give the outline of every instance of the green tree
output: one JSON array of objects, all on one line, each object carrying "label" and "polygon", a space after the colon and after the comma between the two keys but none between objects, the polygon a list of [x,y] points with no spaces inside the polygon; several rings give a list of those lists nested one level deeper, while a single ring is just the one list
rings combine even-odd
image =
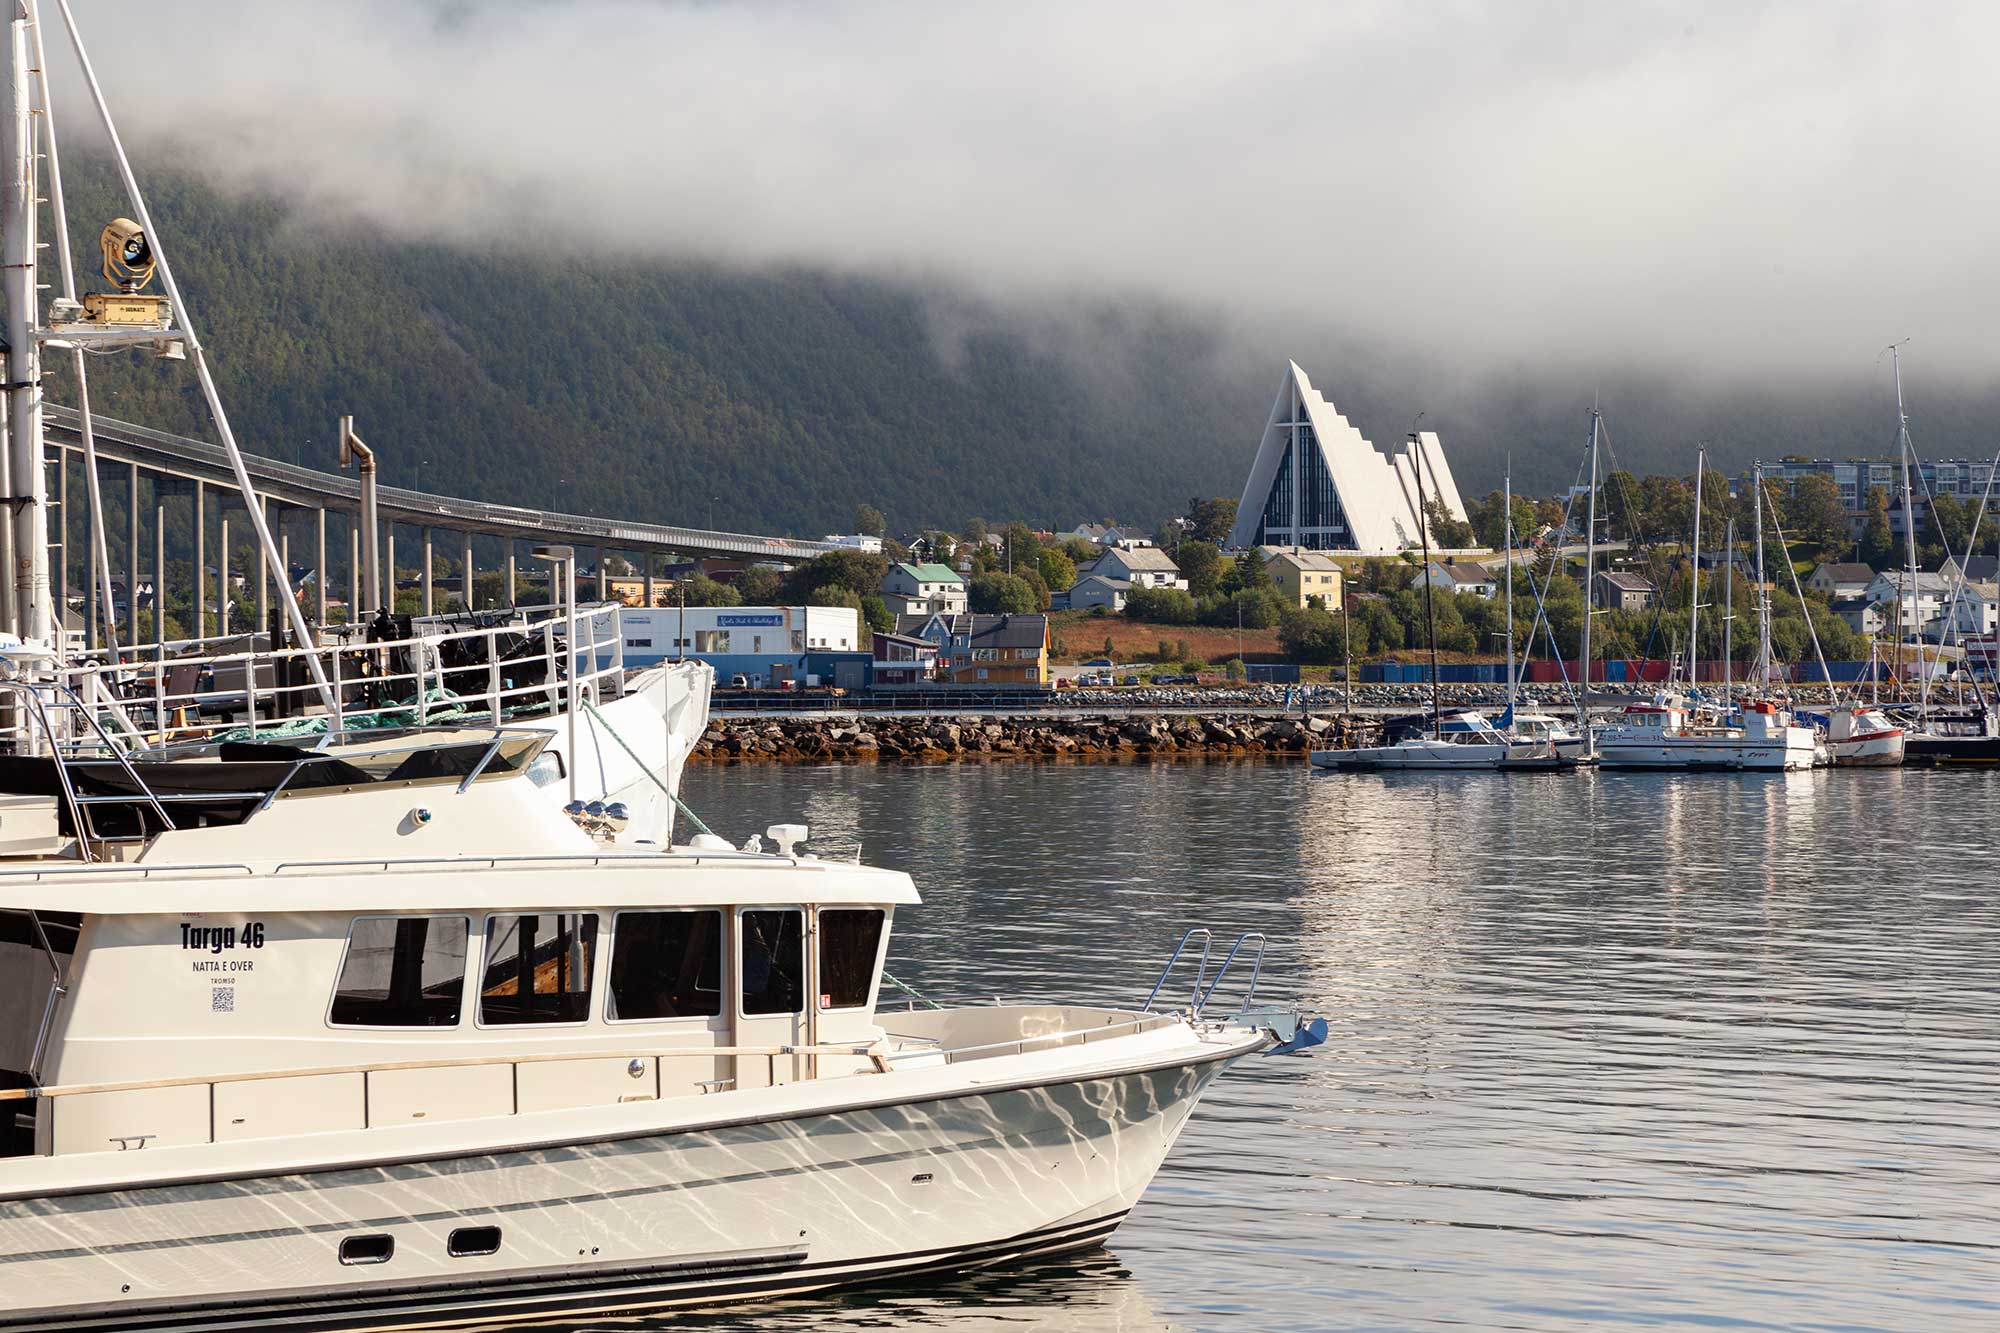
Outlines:
[{"label": "green tree", "polygon": [[778,571],[767,565],[757,564],[745,569],[732,584],[744,605],[774,605],[783,590],[784,578]]},{"label": "green tree", "polygon": [[1795,480],[1782,506],[1788,538],[1814,548],[1824,557],[1843,551],[1849,543],[1846,511],[1836,482],[1829,476],[1812,472]]},{"label": "green tree", "polygon": [[1128,595],[1123,613],[1132,620],[1147,623],[1182,625],[1195,623],[1196,605],[1191,595],[1182,589],[1135,587]]},{"label": "green tree", "polygon": [[822,587],[844,587],[859,597],[879,592],[882,581],[888,572],[888,561],[884,555],[857,551],[841,550],[822,554],[794,568],[784,579],[783,590],[790,603],[810,605],[812,594]]},{"label": "green tree", "polygon": [[1070,588],[1077,581],[1077,572],[1075,564],[1063,550],[1052,548],[1042,549],[1037,558],[1039,572],[1044,583],[1052,590],[1062,590]]},{"label": "green tree", "polygon": [[1200,599],[1214,595],[1219,589],[1224,570],[1224,559],[1216,546],[1205,540],[1190,540],[1182,544],[1176,561],[1189,584],[1189,590],[1195,598]]},{"label": "green tree", "polygon": [[1471,525],[1453,515],[1440,498],[1433,496],[1426,501],[1425,509],[1433,549],[1460,549],[1474,546],[1475,538]]},{"label": "green tree", "polygon": [[1204,500],[1196,500],[1191,503],[1187,517],[1191,523],[1187,533],[1193,539],[1209,543],[1218,547],[1227,542],[1238,512],[1238,501],[1221,497],[1214,497]]},{"label": "green tree", "polygon": [[862,614],[870,629],[886,632],[894,630],[895,618],[880,595],[870,594],[860,598]]},{"label": "green tree", "polygon": [[880,510],[869,504],[863,503],[856,507],[854,515],[854,531],[858,534],[886,537],[888,530],[887,520]]},{"label": "green tree", "polygon": [[1295,608],[1288,611],[1279,625],[1278,634],[1281,649],[1289,660],[1306,664],[1326,664],[1342,660],[1345,638],[1340,618],[1316,604],[1301,608]]},{"label": "green tree", "polygon": [[829,584],[813,589],[809,595],[806,605],[822,607],[846,607],[859,613],[863,610],[861,596],[851,589],[840,585]]},{"label": "green tree", "polygon": [[722,607],[742,605],[740,594],[731,586],[717,582],[704,575],[698,574],[682,583],[681,589],[685,604],[689,606],[712,607]]},{"label": "green tree", "polygon": [[1031,613],[1038,610],[1035,589],[1023,578],[1002,573],[990,573],[975,577],[968,586],[968,602],[971,610],[978,613],[997,614]]},{"label": "green tree", "polygon": [[1867,493],[1866,512],[1860,544],[1860,560],[1871,567],[1879,570],[1894,562],[1895,541],[1889,518],[1889,505],[1887,492],[1882,487],[1871,487]]}]

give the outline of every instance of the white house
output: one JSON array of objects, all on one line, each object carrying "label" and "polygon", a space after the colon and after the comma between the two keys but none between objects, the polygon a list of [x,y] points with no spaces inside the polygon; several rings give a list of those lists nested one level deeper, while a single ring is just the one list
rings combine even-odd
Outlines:
[{"label": "white house", "polygon": [[842,548],[878,555],[883,549],[883,539],[879,536],[867,534],[827,534],[823,540],[828,543]]},{"label": "white house", "polygon": [[1427,584],[1442,591],[1470,593],[1490,600],[1499,591],[1500,575],[1483,564],[1469,561],[1433,560],[1413,585],[1419,588]]},{"label": "white house", "polygon": [[905,562],[892,566],[882,581],[881,591],[885,604],[892,615],[964,614],[967,609],[966,581],[947,565],[931,562],[916,564]]},{"label": "white house", "polygon": [[1290,363],[1265,427],[1243,491],[1229,545],[1239,551],[1267,545],[1391,555],[1419,543],[1419,483],[1425,501],[1438,500],[1452,517],[1466,519],[1464,506],[1436,433],[1422,432],[1412,445],[1399,442],[1385,450],[1371,443],[1317,391],[1297,363]]},{"label": "white house", "polygon": [[1876,575],[1863,595],[1869,603],[1891,603],[1892,613],[1886,619],[1894,625],[1893,605],[1900,602],[1902,634],[1909,636],[1942,614],[1957,580],[1943,574],[1919,572],[1913,577],[1905,570],[1889,570]]},{"label": "white house", "polygon": [[1994,634],[2000,627],[2000,584],[1968,582],[1958,584],[1955,595],[1947,594],[1945,610],[1940,612],[1937,625],[1927,626],[1927,636],[1941,640],[1940,629],[1957,638]]},{"label": "white house", "polygon": [[1124,582],[1132,586],[1151,588],[1175,588],[1186,590],[1189,586],[1176,564],[1166,552],[1150,545],[1129,548],[1119,547],[1110,548],[1082,572]]}]

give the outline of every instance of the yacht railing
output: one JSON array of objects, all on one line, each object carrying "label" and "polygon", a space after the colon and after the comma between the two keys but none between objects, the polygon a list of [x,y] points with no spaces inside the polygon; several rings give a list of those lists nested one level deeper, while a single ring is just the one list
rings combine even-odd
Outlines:
[{"label": "yacht railing", "polygon": [[[576,645],[569,645],[562,608],[527,607],[472,625],[450,617],[416,623],[409,638],[368,642],[366,625],[326,626],[319,646],[261,649],[259,634],[120,649],[120,661],[72,663],[37,675],[62,689],[48,701],[64,744],[123,748],[128,750],[211,734],[241,724],[250,739],[298,731],[297,719],[323,718],[330,729],[461,720],[469,716],[499,721],[512,714],[561,711],[572,670],[582,698],[598,704],[621,693],[626,669],[619,604],[607,603],[576,608]],[[0,727],[0,744],[19,754],[44,752],[45,729],[19,714]],[[308,663],[315,660],[331,686],[335,707],[326,708]]]},{"label": "yacht railing", "polygon": [[1142,1012],[1151,1013],[1163,989],[1192,942],[1200,938],[1201,950],[1189,1008],[1189,1016],[1198,1021],[1240,955],[1247,948],[1254,948],[1250,977],[1239,1011],[1247,1012],[1255,995],[1267,942],[1263,932],[1246,932],[1238,936],[1210,982],[1208,969],[1213,939],[1212,931],[1205,927],[1194,927],[1185,932],[1166,964],[1142,1008]]}]

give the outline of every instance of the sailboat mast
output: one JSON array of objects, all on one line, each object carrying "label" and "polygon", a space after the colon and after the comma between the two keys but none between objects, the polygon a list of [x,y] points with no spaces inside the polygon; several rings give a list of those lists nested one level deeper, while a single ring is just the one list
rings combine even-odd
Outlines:
[{"label": "sailboat mast", "polygon": [[1505,588],[1507,675],[1506,702],[1511,710],[1516,698],[1515,652],[1513,615],[1512,556],[1511,461],[1509,457],[1503,492],[1504,516],[1504,536],[1503,577]]},{"label": "sailboat mast", "polygon": [[1762,514],[1763,500],[1761,485],[1761,459],[1753,462],[1752,495],[1754,513],[1756,598],[1759,631],[1757,667],[1759,690],[1768,692],[1771,678],[1770,608],[1765,589],[1765,570]]},{"label": "sailboat mast", "polygon": [[[1907,558],[1907,584],[1904,596],[1898,598],[1899,621],[1904,603],[1908,602],[1918,644],[1919,712],[1920,725],[1928,720],[1928,661],[1922,645],[1922,627],[1918,594],[1918,565],[1910,459],[1913,449],[1909,437],[1900,372],[1899,345],[1891,344],[1891,353],[1897,404],[1899,459],[1901,470]],[[1908,632],[1899,628],[1898,659],[1902,660],[1903,638]]]},{"label": "sailboat mast", "polygon": [[1434,738],[1441,740],[1441,708],[1434,606],[1434,585],[1428,541],[1428,516],[1423,484],[1423,454],[1419,434],[1413,430],[1408,437],[1414,461],[1420,537],[1422,545],[1425,586],[1425,603],[1429,652]]},{"label": "sailboat mast", "polygon": [[1725,588],[1722,699],[1725,710],[1733,701],[1733,571],[1735,550],[1734,527],[1734,515],[1727,520],[1723,574]]},{"label": "sailboat mast", "polygon": [[1690,597],[1690,623],[1688,653],[1689,672],[1688,685],[1690,693],[1695,690],[1698,679],[1698,617],[1699,613],[1702,497],[1705,468],[1705,446],[1698,448],[1697,469],[1695,476],[1693,534]]},{"label": "sailboat mast", "polygon": [[1589,692],[1591,672],[1592,586],[1594,575],[1596,497],[1598,477],[1600,414],[1594,405],[1591,416],[1591,424],[1586,531],[1586,561],[1584,575],[1584,602],[1581,638],[1581,680],[1578,698],[1579,727],[1583,734],[1585,755],[1594,754],[1594,742],[1589,723]]}]

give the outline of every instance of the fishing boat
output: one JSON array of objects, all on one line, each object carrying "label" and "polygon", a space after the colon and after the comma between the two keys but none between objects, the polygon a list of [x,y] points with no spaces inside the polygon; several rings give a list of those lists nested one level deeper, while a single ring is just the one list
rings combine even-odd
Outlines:
[{"label": "fishing boat", "polygon": [[1895,723],[1877,706],[1858,703],[1845,703],[1834,706],[1826,715],[1826,745],[1833,765],[1841,767],[1873,767],[1898,766],[1905,761],[1907,736],[1905,728]]},{"label": "fishing boat", "polygon": [[[1232,1062],[1296,1034],[1296,1025],[1252,1011],[1262,937],[1245,937],[1172,1005],[1160,1001],[1177,960],[1186,973],[1204,937],[1187,939],[1144,1002],[887,1007],[879,995],[892,928],[919,900],[908,875],[809,855],[805,827],[780,824],[742,850],[708,833],[669,848],[626,850],[546,799],[532,775],[550,734],[504,726],[334,738],[260,779],[247,810],[194,827],[109,832],[86,812],[157,795],[145,781],[111,801],[83,793],[57,754],[70,838],[56,854],[0,864],[0,1108],[0,1330],[79,1330],[404,1327],[610,1313],[767,1296],[1097,1245],[1135,1204],[1205,1089]],[[1242,1006],[1225,1010],[1216,995],[1231,968]]]}]

